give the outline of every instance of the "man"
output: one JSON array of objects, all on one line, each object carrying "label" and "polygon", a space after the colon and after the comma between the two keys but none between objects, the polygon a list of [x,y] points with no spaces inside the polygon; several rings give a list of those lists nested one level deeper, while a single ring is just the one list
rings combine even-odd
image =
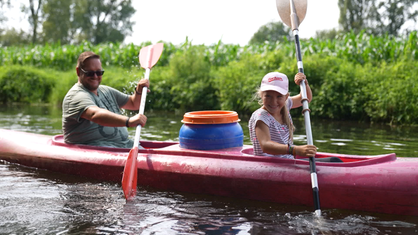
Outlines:
[{"label": "man", "polygon": [[135,127],[138,125],[144,126],[147,120],[146,116],[138,114],[132,117],[128,117],[121,114],[120,109],[139,110],[142,88],[149,87],[149,82],[146,78],[139,81],[133,95],[127,95],[109,86],[100,85],[104,71],[100,60],[100,56],[92,52],[88,51],[80,54],[77,63],[76,71],[78,78],[78,82],[69,90],[64,99],[62,109],[63,109],[62,124],[65,143],[113,147],[130,148],[133,146],[133,141],[128,138],[128,132],[127,127]]}]

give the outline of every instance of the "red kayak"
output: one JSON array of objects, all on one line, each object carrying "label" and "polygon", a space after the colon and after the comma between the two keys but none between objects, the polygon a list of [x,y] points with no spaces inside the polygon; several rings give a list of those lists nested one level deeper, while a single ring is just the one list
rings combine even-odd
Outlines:
[{"label": "red kayak", "polygon": [[[137,184],[163,190],[215,195],[296,205],[313,206],[313,201],[309,165],[308,161],[299,159],[293,160],[252,155],[252,146],[247,145],[211,150],[200,150],[184,148],[179,142],[141,141],[141,145],[146,148],[138,152],[137,165],[138,175]],[[360,156],[325,153],[318,153],[316,158],[339,157],[343,163],[323,162],[316,162],[321,207],[418,216],[418,158],[397,158],[395,154],[390,154],[371,156]],[[130,149],[99,147],[64,144],[62,136],[51,136],[0,129],[0,159],[10,162],[32,167],[81,176],[106,181],[121,182],[124,165]]]}]

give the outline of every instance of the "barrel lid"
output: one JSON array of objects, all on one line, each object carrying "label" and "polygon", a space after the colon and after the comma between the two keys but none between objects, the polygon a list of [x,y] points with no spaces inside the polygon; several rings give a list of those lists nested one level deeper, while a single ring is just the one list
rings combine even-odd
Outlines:
[{"label": "barrel lid", "polygon": [[189,112],[185,113],[182,122],[186,124],[221,124],[239,122],[238,115],[235,111],[210,110],[206,111],[197,111]]}]

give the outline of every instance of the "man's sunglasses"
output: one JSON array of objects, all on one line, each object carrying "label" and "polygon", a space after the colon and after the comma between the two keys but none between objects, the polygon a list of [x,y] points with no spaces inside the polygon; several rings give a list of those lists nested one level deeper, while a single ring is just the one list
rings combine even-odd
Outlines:
[{"label": "man's sunglasses", "polygon": [[103,75],[105,71],[104,70],[92,71],[85,71],[84,69],[80,68],[81,71],[88,77],[93,77],[95,73],[97,76],[101,76]]}]

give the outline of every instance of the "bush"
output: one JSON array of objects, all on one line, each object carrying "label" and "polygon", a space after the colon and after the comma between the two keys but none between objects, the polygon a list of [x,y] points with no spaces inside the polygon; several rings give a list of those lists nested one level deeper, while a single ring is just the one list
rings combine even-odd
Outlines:
[{"label": "bush", "polygon": [[244,114],[249,113],[257,109],[260,105],[253,98],[260,84],[262,77],[266,74],[265,70],[260,69],[262,62],[260,55],[250,55],[248,54],[239,61],[232,61],[226,67],[222,67],[217,71],[215,73],[215,83],[218,91],[217,94],[220,104],[220,108],[223,110],[233,110]]},{"label": "bush", "polygon": [[380,67],[375,70],[373,77],[369,77],[370,81],[364,92],[369,94],[369,98],[365,104],[365,111],[372,121],[377,122],[384,122],[394,124],[405,124],[418,123],[418,95],[418,85],[417,87],[418,79],[416,75],[418,72],[417,63],[415,62],[406,61],[393,64],[382,63]]},{"label": "bush", "polygon": [[189,43],[184,50],[178,51],[174,54],[173,54],[166,72],[160,81],[167,83],[164,87],[171,87],[169,93],[171,98],[169,100],[173,103],[171,107],[187,111],[189,110],[218,109],[219,107],[216,95],[216,90],[214,86],[210,71],[211,71],[211,66],[209,62],[205,60],[204,47],[200,46],[193,46]]},{"label": "bush", "polygon": [[38,103],[42,103],[49,102],[51,93],[53,88],[55,84],[55,79],[47,71],[35,69],[30,67],[13,66],[9,68],[1,68],[5,71],[0,78],[0,101],[4,103],[9,102]]}]

